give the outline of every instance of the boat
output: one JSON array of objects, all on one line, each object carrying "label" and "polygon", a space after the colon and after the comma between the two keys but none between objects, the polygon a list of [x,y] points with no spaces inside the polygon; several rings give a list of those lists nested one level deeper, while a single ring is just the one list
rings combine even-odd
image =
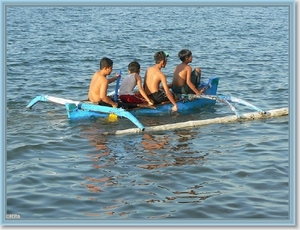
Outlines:
[{"label": "boat", "polygon": [[[178,113],[186,113],[191,112],[204,106],[208,104],[215,105],[216,101],[209,98],[194,98],[193,95],[185,94],[179,94],[176,102],[178,107]],[[66,106],[68,117],[70,119],[74,119],[92,117],[107,117],[108,115],[107,113],[103,113],[96,111],[89,107],[95,105],[88,102],[82,102],[86,104],[86,109],[78,109],[78,106],[76,106],[76,103],[67,103]],[[152,106],[148,106],[131,109],[125,110],[136,116],[144,116],[142,115],[151,116],[161,116],[170,114],[173,104],[168,102],[161,104]],[[219,81],[219,77],[214,77],[209,79],[207,83],[202,82],[199,88],[206,88],[205,95],[216,95]]]},{"label": "boat", "polygon": [[[96,104],[89,101],[77,101],[53,96],[47,95],[36,96],[26,107],[31,108],[38,102],[50,102],[62,105],[65,105],[67,113],[69,119],[80,119],[96,117],[109,117],[112,115],[117,117],[126,118],[136,125],[140,131],[144,131],[145,128],[141,122],[135,117],[141,115],[160,116],[170,114],[173,104],[169,102],[153,106],[146,106],[126,110],[122,108],[115,108]],[[258,112],[259,116],[265,117],[269,115],[267,112],[244,100],[230,95],[217,95],[219,79],[218,77],[210,77],[207,83],[201,82],[199,89],[205,88],[203,95],[187,94],[177,94],[177,104],[179,113],[190,113],[206,105],[210,105],[212,106],[218,101],[227,104],[231,110],[235,113],[237,119],[244,119],[245,115],[240,114],[232,104],[233,103],[238,103]],[[118,84],[116,84],[115,93],[111,93],[108,95],[117,100]],[[281,114],[286,114],[286,108],[278,113]],[[250,118],[255,116],[253,115],[249,115]],[[278,114],[276,110],[274,114]]]},{"label": "boat", "polygon": [[[206,105],[214,105],[216,102],[216,100],[209,97],[195,97],[195,95],[191,94],[177,94],[178,99],[176,101],[178,108],[178,112],[181,113],[190,113]],[[148,107],[140,108],[136,108],[129,110],[132,114],[139,116],[141,115],[152,116],[152,115],[157,116],[162,116],[170,114],[173,106],[173,104],[169,102],[163,104],[155,105],[155,109],[147,108]],[[219,81],[219,77],[213,77],[209,79],[207,83],[201,82],[200,86],[198,88],[200,89],[205,88],[204,96],[205,95],[216,95]]]},{"label": "boat", "polygon": [[[77,101],[53,96],[47,95],[41,95],[35,97],[25,108],[32,108],[36,103],[41,101],[46,102],[51,102],[65,106],[67,113],[68,119],[83,119],[95,117],[107,117],[111,114],[114,114],[120,117],[124,117],[130,120],[140,128],[142,129],[144,128],[135,116],[146,115],[160,116],[170,114],[173,106],[172,103],[165,103],[153,106],[147,107],[148,106],[131,109],[126,110],[122,108],[115,108],[104,106],[99,105],[88,101]],[[219,81],[219,77],[210,77],[207,83],[201,82],[199,89],[205,88],[204,96],[200,97],[196,97],[196,95],[190,94],[183,94],[177,95],[178,97],[177,104],[179,113],[186,113],[191,112],[204,106],[205,105],[213,105],[216,103],[216,99],[212,97],[216,95]]]}]

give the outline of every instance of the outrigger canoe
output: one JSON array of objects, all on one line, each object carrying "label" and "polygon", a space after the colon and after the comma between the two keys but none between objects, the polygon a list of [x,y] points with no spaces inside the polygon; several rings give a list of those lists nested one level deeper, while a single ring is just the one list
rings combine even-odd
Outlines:
[{"label": "outrigger canoe", "polygon": [[[127,110],[120,108],[114,108],[105,106],[101,106],[97,104],[92,103],[88,101],[78,101],[56,97],[48,95],[41,95],[36,97],[25,107],[32,108],[36,103],[41,101],[46,102],[51,102],[65,106],[67,113],[69,119],[79,119],[95,117],[108,117],[109,114],[114,114],[120,117],[124,117],[130,120],[140,128],[143,129],[143,127],[139,121],[135,117],[135,115],[152,115],[159,116],[169,114],[173,105],[170,103],[161,104],[150,107],[141,107],[133,109]],[[216,100],[209,97],[195,97],[192,95],[186,95],[182,94],[178,95],[178,99],[177,103],[178,107],[178,112],[190,112],[196,109],[198,109],[208,104],[213,105],[216,103]],[[207,83],[201,82],[200,88],[206,88],[204,95],[216,95],[219,81],[219,77],[211,77]]]},{"label": "outrigger canoe", "polygon": [[[135,124],[140,130],[144,131],[146,129],[134,115],[152,115],[157,116],[169,114],[173,105],[170,103],[155,105],[155,107],[143,107],[127,110],[120,108],[115,108],[103,106],[86,101],[77,101],[46,95],[41,95],[34,98],[26,107],[31,108],[38,102],[42,101],[47,102],[51,102],[62,105],[65,105],[69,119],[73,119],[97,117],[107,117],[111,114],[126,118]],[[262,114],[266,114],[266,112],[248,102],[238,98],[230,96],[217,95],[217,90],[219,81],[219,77],[211,77],[206,84],[201,81],[200,89],[205,88],[204,94],[200,95],[190,94],[183,94],[177,95],[178,97],[177,104],[179,113],[192,112],[206,105],[214,105],[218,101],[227,104],[232,111],[236,114],[237,118],[243,118],[243,115],[239,114],[235,107],[231,103],[233,102],[242,104]],[[116,94],[114,95],[114,100],[118,99]],[[117,92],[118,86],[117,83],[115,92]]]}]

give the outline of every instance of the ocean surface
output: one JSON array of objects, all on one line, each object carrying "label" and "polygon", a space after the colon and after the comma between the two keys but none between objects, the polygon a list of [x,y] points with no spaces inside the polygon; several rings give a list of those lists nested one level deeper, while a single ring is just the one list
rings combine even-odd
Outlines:
[{"label": "ocean surface", "polygon": [[[114,61],[113,74],[120,69],[126,74],[129,61],[137,60],[141,65],[143,77],[148,66],[154,65],[153,54],[161,49],[171,54],[163,71],[171,83],[173,69],[180,61],[177,56],[180,50],[186,48],[193,52],[193,67],[199,66],[202,70],[202,81],[207,82],[210,77],[216,76],[220,77],[218,94],[231,95],[247,101],[266,111],[274,109],[289,107],[290,59],[290,12],[287,6],[252,6],[224,7],[220,6],[160,7],[52,6],[11,6],[6,9],[6,121],[5,206],[6,220],[24,224],[125,225],[129,224],[216,225],[238,224],[242,225],[286,223],[291,217],[291,154],[289,142],[290,126],[289,116],[268,119],[208,125],[194,128],[127,135],[101,135],[106,131],[134,128],[133,124],[124,118],[112,123],[104,119],[68,120],[64,106],[41,102],[37,104],[31,110],[24,108],[36,96],[44,94],[76,100],[86,99],[91,76],[99,69],[99,60],[106,55]],[[235,115],[227,105],[218,102],[212,107],[206,107],[191,114],[173,113],[166,117],[137,117],[145,126],[149,126]],[[239,112],[254,112],[246,106],[234,104]],[[114,91],[114,82],[109,87],[109,91]]]}]

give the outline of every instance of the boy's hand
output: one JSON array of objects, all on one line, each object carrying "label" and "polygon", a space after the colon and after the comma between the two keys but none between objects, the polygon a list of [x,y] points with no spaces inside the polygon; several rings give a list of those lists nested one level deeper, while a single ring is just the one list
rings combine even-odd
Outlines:
[{"label": "boy's hand", "polygon": [[176,103],[172,108],[172,112],[174,112],[178,111],[178,107]]},{"label": "boy's hand", "polygon": [[119,77],[121,77],[120,73],[118,72],[117,71],[115,75],[112,79],[112,81],[116,81]]},{"label": "boy's hand", "polygon": [[114,102],[112,105],[113,108],[117,108],[118,107],[118,103]]},{"label": "boy's hand", "polygon": [[206,91],[206,87],[205,87],[201,89],[200,92],[202,94]]},{"label": "boy's hand", "polygon": [[202,95],[206,89],[207,88],[203,88],[200,90],[197,91],[199,92],[195,94],[197,95]]},{"label": "boy's hand", "polygon": [[148,105],[153,106],[154,104],[155,103],[151,100],[149,100],[148,103]]}]

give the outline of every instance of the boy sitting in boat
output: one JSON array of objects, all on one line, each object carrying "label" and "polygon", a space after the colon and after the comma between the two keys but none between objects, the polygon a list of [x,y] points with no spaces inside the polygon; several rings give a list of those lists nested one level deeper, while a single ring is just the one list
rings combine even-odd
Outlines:
[{"label": "boy sitting in boat", "polygon": [[199,90],[198,87],[200,84],[201,73],[201,69],[197,66],[192,72],[192,67],[188,64],[192,62],[193,57],[191,51],[187,49],[182,49],[178,54],[179,59],[183,62],[182,63],[176,66],[174,70],[173,77],[172,87],[171,88],[174,93],[181,94],[192,94],[201,95],[203,92],[203,90]]},{"label": "boy sitting in boat", "polygon": [[107,92],[108,84],[109,84],[117,80],[119,76],[117,73],[115,77],[108,79],[107,80],[107,76],[111,74],[113,66],[113,61],[110,59],[105,57],[101,59],[100,64],[100,70],[94,73],[90,83],[88,95],[88,98],[91,102],[106,106],[114,107],[115,108],[120,107],[122,106],[117,104],[119,103],[113,101],[110,97],[107,96]]},{"label": "boy sitting in boat", "polygon": [[[172,111],[177,111],[178,109],[176,102],[173,95],[169,89],[167,82],[166,76],[162,73],[161,68],[165,68],[167,61],[168,54],[167,53],[163,51],[158,51],[160,52],[156,52],[154,56],[155,64],[154,66],[148,68],[145,74],[144,88],[146,93],[151,100],[153,100],[154,104],[159,104],[166,101],[170,101],[173,104]],[[162,88],[164,89],[160,89],[160,83],[162,83]]]},{"label": "boy sitting in boat", "polygon": [[[142,104],[148,103],[149,106],[152,106],[154,103],[149,98],[145,92],[143,87],[142,86],[142,79],[140,75],[140,65],[138,62],[134,61],[130,63],[129,62],[128,69],[129,75],[124,78],[121,83],[119,90],[119,99],[123,102],[125,103]],[[134,89],[137,85],[138,87],[139,94],[135,93]]]}]

